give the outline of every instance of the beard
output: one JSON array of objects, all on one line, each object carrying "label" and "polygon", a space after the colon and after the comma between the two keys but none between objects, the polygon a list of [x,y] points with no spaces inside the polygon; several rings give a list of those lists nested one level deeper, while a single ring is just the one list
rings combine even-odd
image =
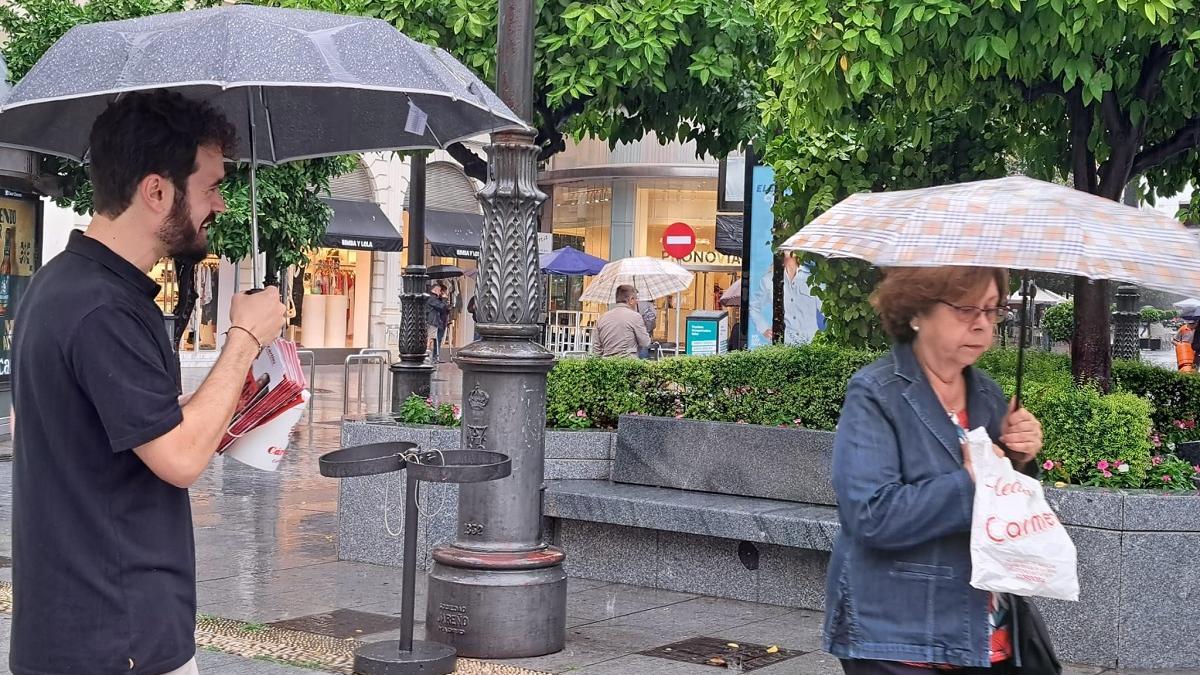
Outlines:
[{"label": "beard", "polygon": [[177,190],[173,206],[159,232],[159,236],[168,256],[186,263],[196,264],[204,260],[208,254],[208,243],[205,230],[215,219],[215,214],[209,214],[199,229],[194,227],[186,195],[182,190]]}]

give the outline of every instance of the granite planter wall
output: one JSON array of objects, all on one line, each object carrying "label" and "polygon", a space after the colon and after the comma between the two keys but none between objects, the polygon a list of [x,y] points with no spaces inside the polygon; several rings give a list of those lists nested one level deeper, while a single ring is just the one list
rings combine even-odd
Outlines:
[{"label": "granite planter wall", "polygon": [[[547,435],[547,532],[568,551],[567,570],[573,575],[820,610],[828,546],[838,530],[828,470],[830,436],[802,430],[640,417],[622,419],[620,433],[597,431],[549,431]],[[1062,659],[1104,667],[1200,669],[1200,501],[1198,494],[1049,487],[1045,492],[1079,549],[1080,602],[1039,601]],[[339,551],[342,558],[395,565],[400,561],[399,532],[403,481],[395,477],[342,480],[339,507]],[[429,447],[458,447],[458,430],[409,426],[378,418],[344,424],[344,445],[407,440]],[[453,540],[457,489],[451,485],[424,485],[421,496],[422,508],[434,515],[422,518],[418,541],[426,569],[430,545]],[[630,490],[660,495],[671,507],[624,498]],[[589,491],[597,495],[595,508],[585,508]],[[577,501],[574,510],[566,508],[565,491]],[[390,516],[384,526],[385,496]],[[608,485],[620,494],[604,496]]]}]

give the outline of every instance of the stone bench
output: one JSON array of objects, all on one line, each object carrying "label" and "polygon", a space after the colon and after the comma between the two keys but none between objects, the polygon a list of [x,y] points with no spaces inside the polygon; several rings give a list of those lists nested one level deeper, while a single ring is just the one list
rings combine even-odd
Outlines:
[{"label": "stone bench", "polygon": [[833,434],[816,431],[624,415],[618,424],[609,480],[547,480],[542,513],[549,519],[551,538],[568,552],[567,573],[577,576],[768,603],[813,608],[822,606],[825,564],[839,527],[829,475]]}]

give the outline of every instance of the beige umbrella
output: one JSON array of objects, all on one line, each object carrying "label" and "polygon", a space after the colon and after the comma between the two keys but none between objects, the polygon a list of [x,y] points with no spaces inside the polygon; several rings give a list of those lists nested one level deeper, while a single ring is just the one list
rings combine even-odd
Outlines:
[{"label": "beige umbrella", "polygon": [[[1121,281],[1176,293],[1200,292],[1200,239],[1174,219],[1152,209],[1138,209],[1067,187],[1020,176],[904,191],[856,194],[838,203],[787,240],[780,249],[862,259],[878,267],[978,266],[1045,272]],[[1021,391],[1025,338],[1034,287],[1027,280],[1023,285],[1022,337],[1017,376],[1017,396]]]},{"label": "beige umbrella", "polygon": [[633,285],[637,290],[641,300],[651,300],[671,295],[676,295],[675,309],[676,319],[676,343],[679,344],[680,328],[680,304],[678,294],[691,287],[694,274],[673,261],[647,257],[622,258],[608,263],[585,290],[581,297],[582,302],[614,303],[617,288],[622,285]]}]

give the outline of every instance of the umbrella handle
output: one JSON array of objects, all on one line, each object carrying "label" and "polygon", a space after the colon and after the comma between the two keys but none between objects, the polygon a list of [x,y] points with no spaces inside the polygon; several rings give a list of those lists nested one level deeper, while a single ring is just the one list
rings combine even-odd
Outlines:
[{"label": "umbrella handle", "polygon": [[1018,410],[1022,405],[1022,395],[1024,374],[1026,345],[1031,338],[1031,310],[1037,290],[1035,283],[1029,278],[1028,271],[1022,273],[1021,291],[1022,298],[1020,324],[1015,400]]}]

